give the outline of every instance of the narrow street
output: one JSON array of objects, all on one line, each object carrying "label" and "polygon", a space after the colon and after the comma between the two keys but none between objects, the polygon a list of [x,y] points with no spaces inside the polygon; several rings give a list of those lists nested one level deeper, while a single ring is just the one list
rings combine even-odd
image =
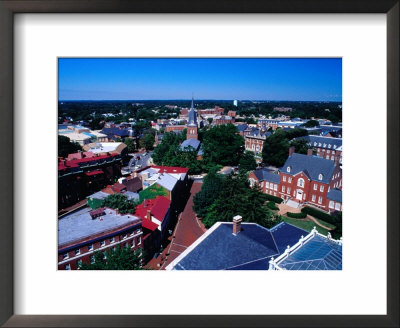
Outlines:
[{"label": "narrow street", "polygon": [[193,196],[201,190],[202,182],[197,182],[195,181],[192,186],[190,192],[190,196],[185,207],[178,220],[174,230],[173,234],[170,238],[171,241],[159,256],[155,259],[153,259],[148,263],[147,267],[154,269],[163,269],[184,251],[188,247],[202,235],[206,230],[200,221],[196,219],[196,215],[193,209]]}]

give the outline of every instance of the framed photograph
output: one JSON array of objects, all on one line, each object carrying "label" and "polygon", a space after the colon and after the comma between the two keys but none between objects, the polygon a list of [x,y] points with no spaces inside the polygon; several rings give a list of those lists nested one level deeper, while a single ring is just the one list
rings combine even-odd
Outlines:
[{"label": "framed photograph", "polygon": [[[398,261],[399,37],[399,1],[279,1],[212,3],[117,1],[0,1],[1,124],[2,146],[8,156],[1,156],[2,205],[3,213],[0,223],[1,277],[0,323],[5,326],[268,326],[358,326],[395,327],[399,325]],[[206,186],[213,189],[213,197],[208,199]],[[245,198],[260,206],[247,206]]]}]

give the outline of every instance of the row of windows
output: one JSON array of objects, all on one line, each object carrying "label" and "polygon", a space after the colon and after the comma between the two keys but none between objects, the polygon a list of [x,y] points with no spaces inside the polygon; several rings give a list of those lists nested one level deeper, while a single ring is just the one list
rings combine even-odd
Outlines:
[{"label": "row of windows", "polygon": [[[292,178],[290,177],[288,177],[288,182],[291,183],[292,182]],[[283,181],[286,182],[286,176],[283,176]],[[289,167],[288,167],[289,172],[288,170],[289,173],[290,169]]]},{"label": "row of windows", "polygon": [[[318,198],[318,203],[321,204],[322,204],[322,198],[320,195]],[[316,195],[312,195],[312,201],[315,202],[316,200]]]},{"label": "row of windows", "polygon": [[270,182],[265,182],[266,188],[275,190],[276,192],[277,190],[277,184],[269,183]]},{"label": "row of windows", "polygon": [[[88,252],[93,251],[94,247],[94,244],[92,243],[87,245],[88,251]],[[75,256],[77,256],[81,254],[81,248],[77,248],[79,249],[75,249],[74,252]],[[65,260],[69,258],[69,253],[67,252],[62,255],[62,259]],[[120,238],[120,240],[124,240],[124,239],[128,238],[128,233],[124,233]],[[100,248],[106,246],[106,240],[102,240],[101,242],[100,240]],[[109,237],[109,244],[113,244],[115,241],[115,237],[111,237],[110,239]],[[130,234],[130,236],[132,236],[136,233],[140,233],[140,229],[135,230],[137,231],[132,231]],[[139,237],[138,240],[138,244],[142,243],[141,242],[141,237]]]},{"label": "row of windows", "polygon": [[[318,144],[318,147],[321,147],[326,148],[327,144],[325,142],[322,146],[322,143],[320,143],[314,142],[314,144],[315,148]],[[328,144],[328,147],[329,149],[332,148],[332,145],[330,144]],[[333,145],[334,150],[335,149],[338,147],[335,145]]]},{"label": "row of windows", "polygon": [[[313,187],[314,190],[318,190],[318,184],[314,184]],[[324,190],[324,185],[320,185],[320,192],[323,192]]]},{"label": "row of windows", "polygon": [[341,210],[341,204],[337,202],[335,203],[334,201],[330,201],[329,204],[329,208],[332,209]]}]

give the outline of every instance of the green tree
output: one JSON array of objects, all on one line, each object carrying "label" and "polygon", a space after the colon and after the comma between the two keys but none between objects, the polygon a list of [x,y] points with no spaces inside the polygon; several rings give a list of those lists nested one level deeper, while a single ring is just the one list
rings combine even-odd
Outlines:
[{"label": "green tree", "polygon": [[110,250],[104,253],[97,251],[94,252],[94,263],[82,263],[79,265],[79,269],[84,270],[142,270],[142,263],[144,255],[142,249],[138,249],[132,252],[131,249],[126,247],[122,248],[118,245],[115,249]]},{"label": "green tree", "polygon": [[282,166],[285,162],[288,156],[288,152],[290,145],[290,140],[303,136],[308,135],[307,130],[303,129],[295,128],[297,129],[291,129],[287,131],[282,129],[277,129],[274,134],[269,137],[265,140],[262,152],[262,157],[264,163],[278,167]]},{"label": "green tree", "polygon": [[250,151],[245,151],[242,155],[239,161],[239,170],[243,170],[241,171],[246,172],[252,171],[256,169],[257,165],[254,155],[254,153]]},{"label": "green tree", "polygon": [[135,146],[135,142],[134,140],[130,138],[126,138],[124,142],[127,146],[128,152],[132,153],[133,152],[134,152],[136,148]]},{"label": "green tree", "polygon": [[206,215],[202,221],[206,227],[210,227],[218,221],[231,222],[233,217],[236,215],[241,215],[244,222],[252,222],[257,223],[265,227],[270,227],[278,223],[272,219],[274,218],[272,211],[265,205],[266,199],[266,195],[262,193],[259,189],[250,187],[245,174],[239,174],[238,176],[230,175],[225,179],[223,188],[219,194],[217,199],[208,207]]},{"label": "green tree", "polygon": [[75,142],[71,142],[69,138],[68,137],[59,135],[58,138],[58,156],[61,157],[65,158],[69,155],[67,154],[75,153],[79,150],[82,150],[82,148],[79,144]]},{"label": "green tree", "polygon": [[213,127],[204,133],[203,140],[204,160],[209,166],[211,162],[213,167],[217,164],[226,165],[237,165],[240,158],[244,150],[244,139],[237,132],[237,128],[232,124],[226,124]]},{"label": "green tree", "polygon": [[315,120],[310,120],[303,124],[304,127],[314,127],[319,126],[319,122]]},{"label": "green tree", "polygon": [[308,144],[307,140],[303,139],[294,139],[290,142],[290,146],[294,146],[295,148],[295,152],[298,153],[303,154],[307,154],[308,150]]},{"label": "green tree", "polygon": [[201,190],[196,194],[194,195],[193,200],[193,205],[194,203],[193,209],[199,217],[205,217],[208,208],[215,200],[217,198],[223,187],[223,181],[224,177],[217,173],[217,168],[213,168],[207,175],[204,179]]},{"label": "green tree", "polygon": [[122,142],[122,139],[120,137],[116,137],[115,140],[117,142]]},{"label": "green tree", "polygon": [[102,206],[107,207],[114,209],[118,209],[121,214],[124,214],[129,213],[131,214],[135,213],[136,205],[138,204],[132,200],[128,200],[128,199],[125,195],[121,194],[114,194],[107,196],[103,201],[103,202]]},{"label": "green tree", "polygon": [[155,139],[154,135],[150,133],[146,133],[142,139],[140,139],[140,145],[141,147],[146,149],[147,150],[152,150],[154,147]]}]

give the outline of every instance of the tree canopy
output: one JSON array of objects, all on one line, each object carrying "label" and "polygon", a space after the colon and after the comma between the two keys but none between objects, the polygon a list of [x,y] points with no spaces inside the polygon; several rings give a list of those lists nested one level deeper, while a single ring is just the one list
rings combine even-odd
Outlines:
[{"label": "tree canopy", "polygon": [[215,126],[205,132],[203,136],[203,148],[204,154],[203,158],[206,163],[210,164],[210,163],[222,165],[237,165],[244,150],[244,139],[237,132],[237,128],[232,124],[224,124],[222,125]]},{"label": "tree canopy", "polygon": [[59,135],[58,138],[58,156],[60,157],[64,157],[64,158],[68,156],[68,154],[75,153],[79,150],[82,150],[82,148],[79,144],[75,142],[71,142],[69,138],[65,136]]},{"label": "tree canopy", "polygon": [[142,270],[142,265],[143,253],[141,249],[133,251],[129,248],[121,248],[119,244],[115,249],[110,250],[104,253],[97,251],[94,252],[94,263],[82,263],[77,267],[82,270]]},{"label": "tree canopy", "polygon": [[314,127],[319,126],[319,122],[315,120],[310,120],[303,124],[304,127]]},{"label": "tree canopy", "polygon": [[274,134],[270,136],[265,140],[262,152],[262,157],[264,163],[278,167],[283,166],[287,158],[290,145],[290,141],[295,138],[308,135],[307,130],[298,128],[294,129],[286,130],[281,129],[277,129]]},{"label": "tree canopy", "polygon": [[[261,192],[257,187],[251,188],[247,179],[247,175],[241,173],[238,175],[231,174],[222,180],[222,186],[217,183],[213,187],[218,191],[212,202],[211,188],[209,184],[203,185],[208,189],[205,193],[200,195],[196,200],[194,209],[198,215],[203,215],[203,222],[206,227],[210,227],[218,221],[231,222],[233,217],[237,215],[241,215],[244,222],[252,222],[257,223],[265,227],[270,227],[278,223],[278,219],[274,218],[273,213],[266,205],[266,195]],[[206,209],[200,207],[201,205],[206,206]]]},{"label": "tree canopy", "polygon": [[295,152],[298,153],[303,154],[307,154],[308,150],[308,141],[304,139],[294,139],[290,142],[290,146],[296,147],[295,148]]},{"label": "tree canopy", "polygon": [[239,170],[246,172],[252,171],[256,169],[257,165],[254,155],[254,153],[250,151],[245,151],[242,155],[239,161]]},{"label": "tree canopy", "polygon": [[134,152],[136,148],[135,146],[135,142],[134,140],[130,138],[126,138],[124,142],[127,146],[128,152],[132,153],[133,152]]},{"label": "tree canopy", "polygon": [[103,201],[101,207],[106,207],[114,209],[118,209],[121,214],[125,214],[130,213],[132,214],[136,212],[135,211],[137,203],[136,202],[132,200],[128,200],[127,196],[126,196],[122,194],[114,194],[107,196]]},{"label": "tree canopy", "polygon": [[148,132],[150,133],[146,133],[143,138],[140,139],[140,146],[146,149],[147,150],[152,150],[154,147],[155,140],[155,136],[152,133]]},{"label": "tree canopy", "polygon": [[210,171],[204,179],[201,190],[196,194],[194,195],[193,200],[194,204],[193,209],[199,217],[206,217],[208,207],[213,203],[218,196],[223,187],[223,183],[224,177],[217,173],[217,168],[210,170]]}]

